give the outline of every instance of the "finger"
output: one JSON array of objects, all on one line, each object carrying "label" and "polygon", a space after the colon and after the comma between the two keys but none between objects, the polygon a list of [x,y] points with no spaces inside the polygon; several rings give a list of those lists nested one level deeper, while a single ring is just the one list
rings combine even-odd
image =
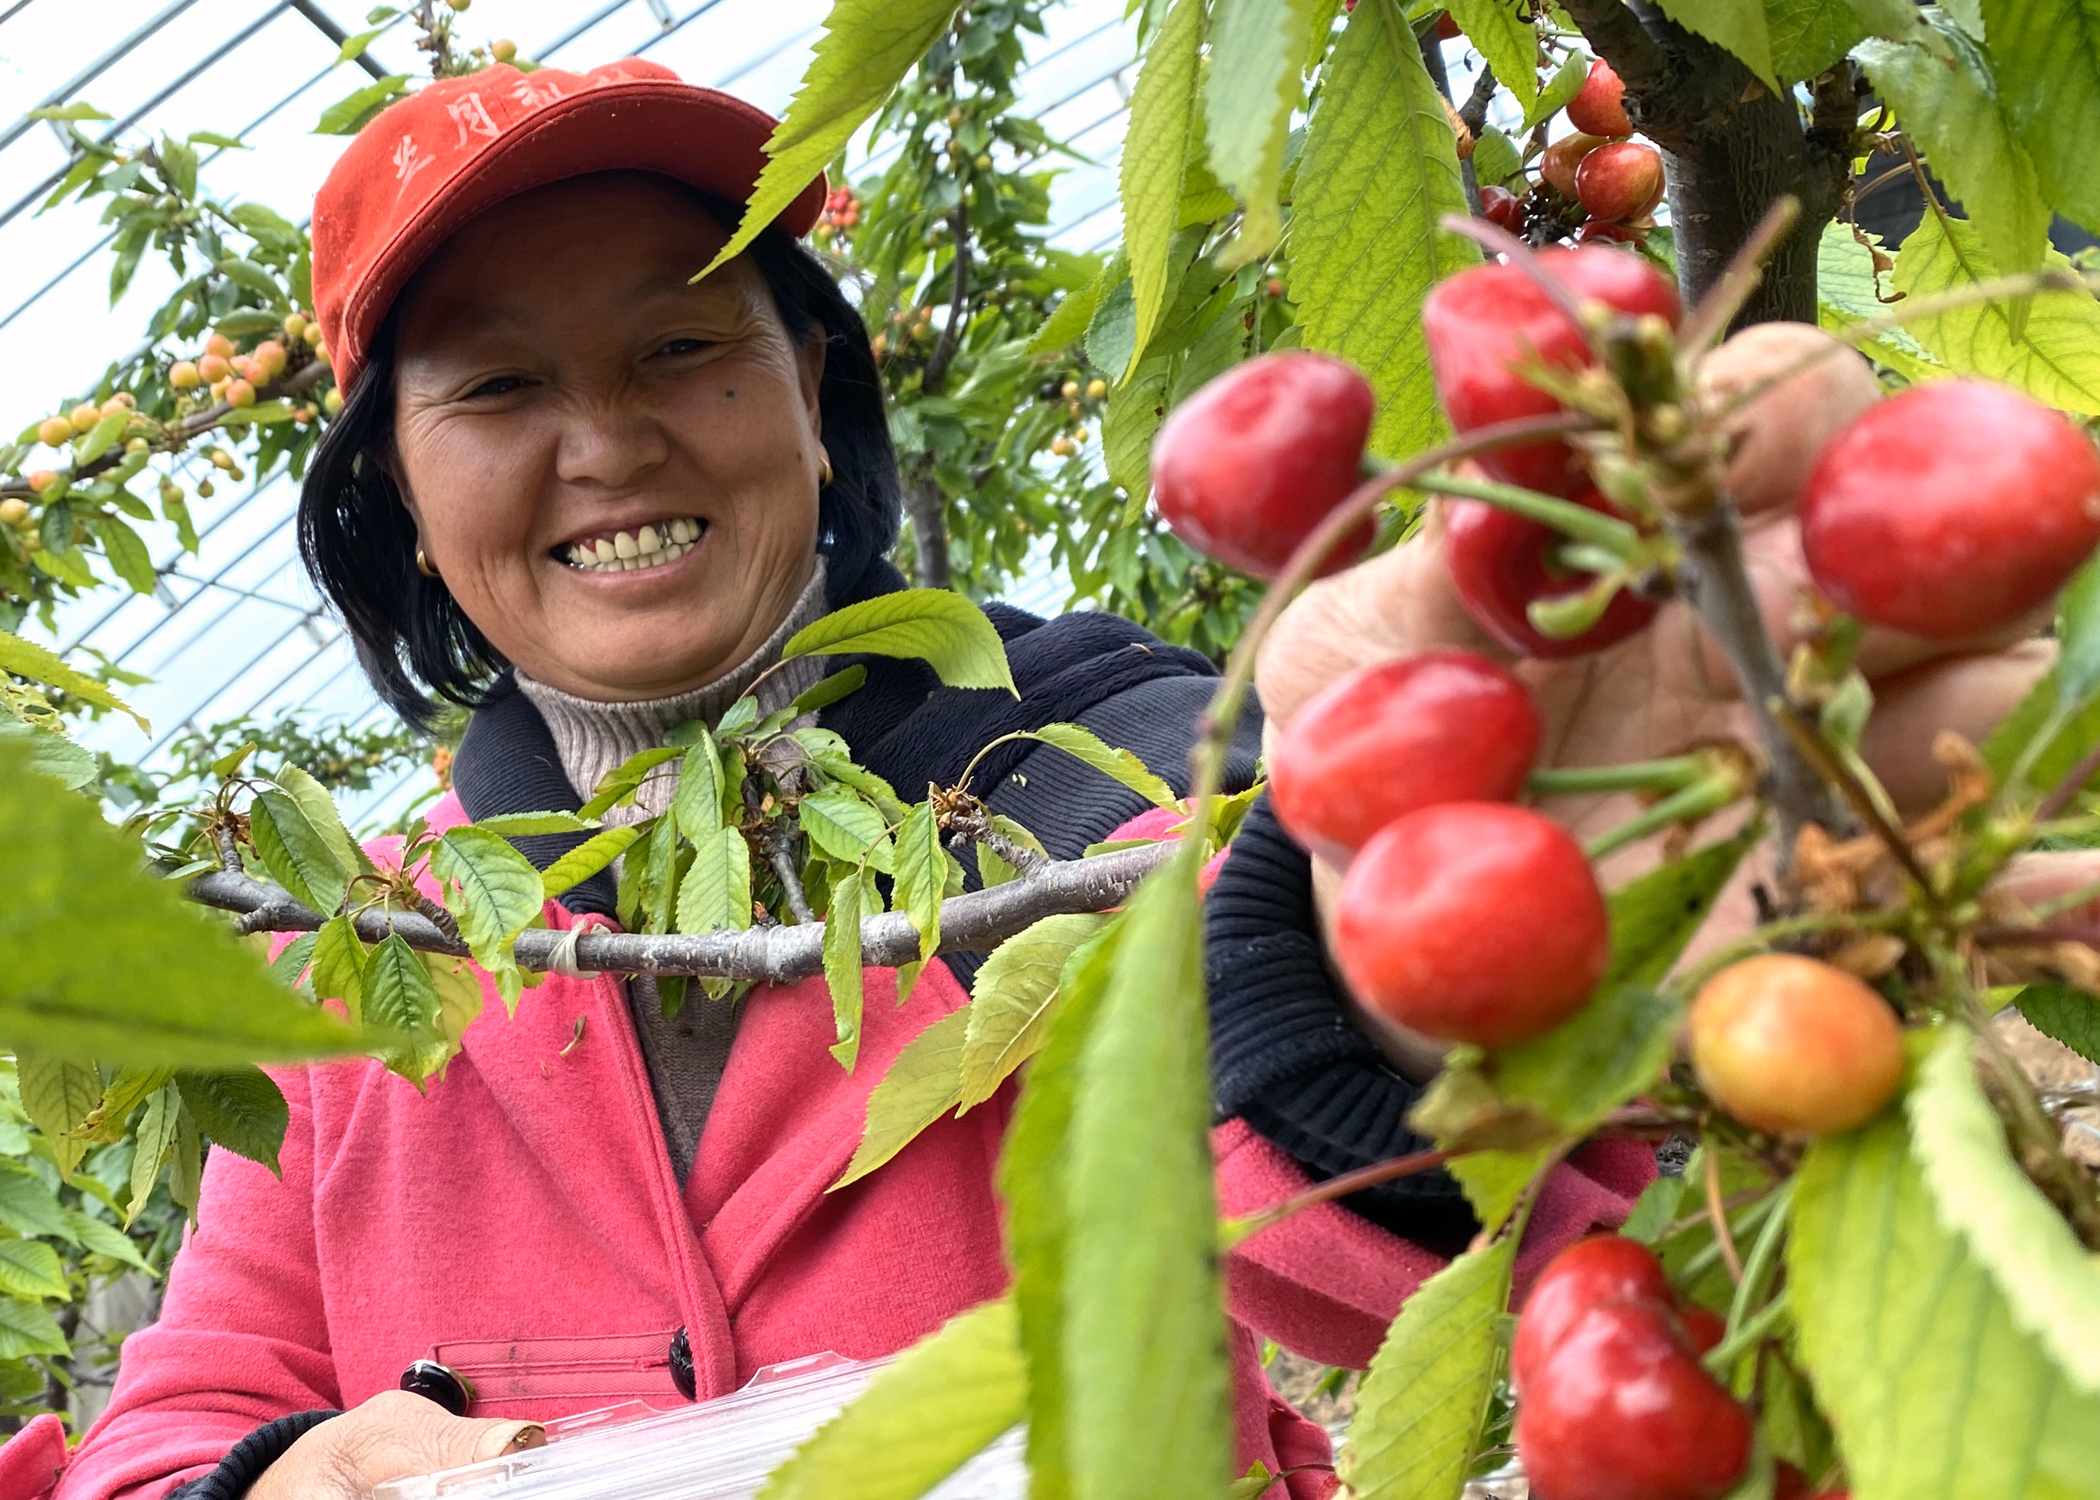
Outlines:
[{"label": "finger", "polygon": [[1947,770],[1932,759],[1931,746],[1941,730],[1949,730],[1978,745],[2052,667],[2057,653],[2053,641],[2030,640],[2002,651],[1937,662],[1875,685],[1875,709],[1861,740],[1861,753],[1905,816],[1921,813],[1940,802],[1948,793]]},{"label": "finger", "polygon": [[534,1421],[457,1417],[423,1397],[400,1391],[382,1392],[327,1427],[335,1427],[352,1471],[368,1486],[392,1479],[451,1469],[544,1445],[545,1429]]},{"label": "finger", "polygon": [[[1991,890],[2027,912],[2043,905],[2100,886],[2100,849],[2033,853],[2015,857],[1993,884]],[[2084,922],[2100,920],[2100,893],[2056,915],[2058,920]]]},{"label": "finger", "polygon": [[1724,480],[1744,516],[1791,509],[1815,460],[1831,437],[1882,397],[1881,387],[1866,359],[1814,325],[1781,322],[1753,325],[1730,338],[1702,361],[1696,383],[1700,401],[1709,410],[1723,410],[1738,397],[1768,381],[1776,382],[1724,423],[1731,448]]}]

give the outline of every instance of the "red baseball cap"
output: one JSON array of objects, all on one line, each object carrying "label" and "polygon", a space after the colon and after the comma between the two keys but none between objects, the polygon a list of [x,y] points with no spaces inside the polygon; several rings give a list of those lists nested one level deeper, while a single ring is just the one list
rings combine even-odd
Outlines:
[{"label": "red baseball cap", "polygon": [[[580,74],[546,67],[527,73],[506,64],[435,82],[378,114],[353,140],[316,195],[312,225],[314,305],[339,385],[348,391],[392,302],[423,262],[468,221],[511,197],[544,184],[605,170],[634,169],[657,172],[740,203],[746,201],[767,160],[763,148],[779,122],[755,107],[719,91],[687,84],[663,65],[627,58]],[[774,221],[798,237],[812,229],[822,209],[826,184],[821,173]]]}]

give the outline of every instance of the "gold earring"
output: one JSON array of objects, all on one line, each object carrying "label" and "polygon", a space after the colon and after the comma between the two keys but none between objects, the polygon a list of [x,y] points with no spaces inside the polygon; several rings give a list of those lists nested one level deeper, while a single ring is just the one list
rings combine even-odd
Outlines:
[{"label": "gold earring", "polygon": [[833,468],[827,454],[820,452],[820,488],[827,487],[833,482]]},{"label": "gold earring", "polygon": [[429,563],[425,550],[419,545],[415,551],[415,564],[417,571],[427,578],[436,579],[440,576],[438,570]]}]

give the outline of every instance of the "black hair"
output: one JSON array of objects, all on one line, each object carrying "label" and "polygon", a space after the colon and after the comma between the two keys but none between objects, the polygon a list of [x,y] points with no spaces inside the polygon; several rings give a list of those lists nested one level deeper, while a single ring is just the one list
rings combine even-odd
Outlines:
[{"label": "black hair", "polygon": [[[411,724],[427,731],[439,714],[436,698],[472,708],[481,704],[490,681],[508,665],[439,579],[424,576],[415,565],[416,527],[382,460],[391,450],[395,409],[394,317],[391,312],[374,339],[354,388],[321,437],[303,483],[299,506],[300,551],[309,577],[342,617],[361,666],[379,696]],[[824,445],[833,476],[820,493],[818,550],[827,560],[827,594],[833,605],[853,596],[869,568],[882,560],[897,537],[901,514],[900,485],[876,361],[861,317],[819,259],[780,226],[768,225],[745,252],[761,272],[790,339],[805,347],[820,331],[826,354],[818,395]],[[695,189],[686,189],[715,219],[733,230],[742,206]]]}]

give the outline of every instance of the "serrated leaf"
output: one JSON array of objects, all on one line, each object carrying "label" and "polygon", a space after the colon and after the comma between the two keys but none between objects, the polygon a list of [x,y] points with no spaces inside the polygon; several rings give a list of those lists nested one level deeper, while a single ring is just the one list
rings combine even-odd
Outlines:
[{"label": "serrated leaf", "polygon": [[271,980],[263,963],[219,922],[206,917],[173,887],[138,870],[139,844],[109,825],[89,801],[22,772],[19,751],[0,740],[0,868],[9,871],[9,893],[0,916],[0,1040],[117,1066],[225,1066],[255,1059],[288,1060],[355,1050],[357,1035],[331,1017],[289,996]]},{"label": "serrated leaf", "polygon": [[865,858],[872,868],[888,873],[892,866],[887,824],[881,813],[857,793],[843,786],[832,786],[802,799],[797,806],[798,825],[820,851],[833,859],[857,865]]},{"label": "serrated leaf", "polygon": [[1003,1082],[1041,1047],[1063,973],[1080,946],[1103,930],[1109,919],[1096,912],[1045,917],[999,945],[975,975],[961,1070],[961,1107],[967,1110],[990,1099]]},{"label": "serrated leaf", "polygon": [[287,764],[280,768],[274,779],[278,787],[299,806],[310,824],[330,847],[340,867],[347,871],[373,871],[372,863],[349,832],[331,795],[310,773],[295,765]]},{"label": "serrated leaf", "polygon": [[2040,1193],[2010,1155],[2001,1121],[1980,1087],[1974,1060],[1974,1036],[1964,1027],[1949,1025],[1919,1064],[1906,1104],[1913,1156],[1924,1175],[1942,1224],[1966,1240],[1970,1256],[1990,1274],[2015,1323],[2042,1344],[2054,1364],[2089,1394],[2100,1393],[2100,1271],[2059,1212]]},{"label": "serrated leaf", "polygon": [[2031,985],[2022,990],[2014,1003],[2022,1016],[2039,1031],[2090,1061],[2100,1064],[2100,999],[2084,991],[2061,985]]},{"label": "serrated leaf", "polygon": [[1357,5],[1325,66],[1321,91],[1296,169],[1288,278],[1307,347],[1333,354],[1362,369],[1377,394],[1378,412],[1370,447],[1384,454],[1412,454],[1439,440],[1445,431],[1420,324],[1420,303],[1437,281],[1480,260],[1473,243],[1437,228],[1442,216],[1468,212],[1451,125],[1412,35],[1387,3]]},{"label": "serrated leaf", "polygon": [[174,1081],[182,1100],[202,1132],[216,1144],[278,1172],[278,1155],[288,1123],[288,1106],[276,1083],[258,1069],[252,1067],[228,1072],[177,1072]]},{"label": "serrated leaf", "polygon": [[784,659],[814,654],[839,655],[861,653],[925,660],[944,684],[951,687],[1003,689],[1018,696],[999,634],[980,608],[957,593],[934,589],[909,589],[888,593],[838,609],[794,635],[783,650]]},{"label": "serrated leaf", "polygon": [[123,702],[104,684],[69,667],[50,651],[8,631],[0,630],[0,670],[46,686],[56,687],[89,703],[128,715],[143,732],[150,732],[149,722]]},{"label": "serrated leaf", "polygon": [[[1928,316],[1908,325],[1908,332],[1950,371],[2011,384],[2042,403],[2083,415],[2100,415],[2100,304],[2089,291],[2043,291],[2033,296],[2019,340],[2014,340],[2010,312],[2000,304],[1973,304]],[[1998,274],[1979,233],[1969,222],[1927,214],[1902,245],[1892,279],[1896,290],[1919,299],[1972,286]],[[2070,262],[2051,250],[2043,257],[2047,265],[2064,269]]]},{"label": "serrated leaf", "polygon": [[1220,254],[1221,265],[1235,266],[1265,257],[1282,237],[1283,223],[1279,194],[1291,119],[1303,93],[1301,74],[1311,45],[1309,0],[1218,0],[1210,22],[1210,60],[1204,98],[1210,168],[1245,207],[1238,232]]},{"label": "serrated leaf", "polygon": [[311,982],[316,997],[343,1001],[353,1019],[361,1015],[363,986],[362,978],[366,954],[364,945],[357,935],[352,917],[345,915],[328,919],[317,932],[311,963]]},{"label": "serrated leaf", "polygon": [[642,831],[635,825],[621,825],[605,828],[560,857],[541,874],[542,890],[545,899],[552,900],[607,867],[633,844]]},{"label": "serrated leaf", "polygon": [[353,870],[341,864],[330,840],[313,825],[299,805],[283,793],[267,789],[258,793],[249,808],[251,843],[272,878],[298,900],[325,916],[341,910]]},{"label": "serrated leaf", "polygon": [[1523,165],[1521,154],[1509,137],[1493,126],[1485,126],[1476,138],[1471,161],[1478,182],[1484,185],[1504,185],[1522,173]]},{"label": "serrated leaf", "polygon": [[1763,0],[1657,0],[1661,9],[1671,20],[1717,44],[1740,60],[1760,81],[1777,93],[1781,86],[1773,67],[1772,50]]},{"label": "serrated leaf", "polygon": [[829,1051],[849,1074],[854,1068],[860,1042],[864,975],[861,930],[864,872],[853,868],[833,877],[823,933],[822,952],[826,980],[833,1004],[836,1041]]},{"label": "serrated leaf", "polygon": [[94,519],[91,527],[101,543],[104,555],[116,576],[136,593],[151,594],[158,581],[158,574],[145,541],[123,519],[106,515]]},{"label": "serrated leaf", "polygon": [[51,1313],[39,1304],[8,1296],[0,1296],[0,1361],[22,1360],[33,1354],[65,1355],[70,1352],[70,1346]]},{"label": "serrated leaf", "polygon": [[694,858],[680,883],[677,900],[675,931],[690,934],[703,934],[723,928],[747,929],[752,923],[752,898],[749,847],[742,834],[733,828],[718,827],[693,838]]},{"label": "serrated leaf", "polygon": [[676,747],[662,746],[640,752],[609,773],[577,814],[580,819],[595,820],[612,808],[632,800],[634,793],[656,768],[681,757],[684,752]]},{"label": "serrated leaf", "polygon": [[[987,888],[1006,883],[1018,877],[1018,872],[987,843],[980,842],[975,846],[981,887]],[[1050,855],[1034,834],[1014,820],[995,814],[991,820],[993,829],[1018,848],[1030,850],[1048,862]]]},{"label": "serrated leaf", "polygon": [[1507,86],[1527,112],[1538,96],[1538,34],[1523,6],[1511,0],[1450,0],[1449,15],[1494,72],[1497,80]]},{"label": "serrated leaf", "polygon": [[439,999],[435,983],[416,953],[397,935],[390,935],[370,950],[363,975],[365,1000],[364,1013],[366,1024],[392,1032],[394,1037],[381,1056],[388,1069],[418,1086],[450,1056],[438,1033]]},{"label": "serrated leaf", "polygon": [[16,1067],[21,1100],[25,1112],[45,1137],[62,1174],[69,1176],[90,1147],[87,1141],[70,1137],[69,1133],[86,1121],[100,1103],[104,1091],[100,1068],[30,1047],[17,1048]]},{"label": "serrated leaf", "polygon": [[866,668],[858,663],[837,672],[829,674],[798,695],[791,704],[791,717],[796,718],[819,711],[857,691],[866,682]]},{"label": "serrated leaf", "polygon": [[391,74],[357,90],[325,109],[317,122],[313,133],[321,135],[341,135],[354,134],[368,116],[406,89],[411,75]]},{"label": "serrated leaf", "polygon": [[57,1198],[41,1179],[18,1167],[0,1165],[0,1224],[25,1236],[53,1236],[76,1242],[77,1236]]},{"label": "serrated leaf", "polygon": [[1516,1239],[1506,1235],[1487,1248],[1466,1253],[1423,1283],[1404,1303],[1363,1380],[1338,1470],[1353,1494],[1363,1500],[1418,1500],[1459,1496],[1483,1429],[1502,1356],[1501,1323],[1509,1298]]},{"label": "serrated leaf", "polygon": [[1577,95],[1586,81],[1590,60],[1586,54],[1577,49],[1570,50],[1525,113],[1521,129],[1528,131],[1566,107]]},{"label": "serrated leaf", "polygon": [[[1924,149],[1933,169],[1974,222],[1999,274],[2016,274],[2039,268],[2047,249],[2050,213],[2031,162],[2000,107],[1997,86],[1979,49],[1949,23],[1923,33],[1927,41],[1903,43],[1871,39],[1861,43],[1855,53],[1881,97],[1894,108],[1903,126]],[[2014,334],[2025,308],[2008,308]]]},{"label": "serrated leaf", "polygon": [[0,1240],[0,1293],[31,1299],[63,1299],[70,1295],[62,1263],[53,1248],[37,1239]]},{"label": "serrated leaf", "polygon": [[855,763],[843,740],[831,731],[815,728],[804,728],[793,732],[793,737],[818,768],[828,777],[855,790],[871,802],[890,824],[901,822],[907,809],[886,780]]},{"label": "serrated leaf", "polygon": [[1195,122],[1195,97],[1203,23],[1203,0],[1175,0],[1148,49],[1133,90],[1119,173],[1124,248],[1128,257],[1133,299],[1134,327],[1130,363],[1111,372],[1120,382],[1132,376],[1166,304],[1171,247],[1178,223],[1183,180]]},{"label": "serrated leaf", "polygon": [[1766,21],[1774,74],[1785,83],[1809,79],[1833,65],[1867,34],[1850,0],[1765,0]]},{"label": "serrated leaf", "polygon": [[169,1083],[156,1090],[149,1099],[135,1137],[135,1147],[130,1176],[130,1193],[126,1214],[126,1228],[146,1205],[175,1140],[181,1113],[179,1096],[173,1084]]},{"label": "serrated leaf", "polygon": [[895,907],[907,914],[920,936],[920,959],[932,958],[938,947],[940,936],[940,906],[947,879],[947,860],[931,803],[922,803],[913,808],[896,832],[894,849]]},{"label": "serrated leaf", "polygon": [[1179,808],[1179,800],[1170,785],[1147,768],[1139,757],[1127,750],[1110,746],[1090,731],[1076,724],[1052,723],[1031,731],[1031,736],[1070,755],[1162,808]]},{"label": "serrated leaf", "polygon": [[923,1030],[906,1045],[869,1096],[863,1135],[843,1175],[828,1189],[833,1192],[865,1176],[893,1158],[910,1141],[959,1102],[960,1065],[969,1019],[968,1008],[957,1010]]},{"label": "serrated leaf", "polygon": [[1667,863],[1611,893],[1608,899],[1612,953],[1603,982],[1654,985],[1664,978],[1704,922],[1744,856],[1757,844],[1762,830],[1753,827],[1743,833]]},{"label": "serrated leaf", "polygon": [[1996,1500],[2009,1496],[2047,1496],[2054,1500],[2100,1496],[2100,1473],[2091,1462],[2093,1433],[2100,1432],[2100,1400],[2079,1392],[2016,1321],[1984,1268],[1968,1254],[1964,1240],[1940,1224],[1924,1176],[1907,1148],[1902,1118],[1892,1110],[1858,1130],[1822,1138],[1811,1147],[1797,1176],[1787,1260],[1789,1294],[1800,1354],[1840,1441],[1854,1493],[1889,1500]]},{"label": "serrated leaf", "polygon": [[1201,925],[1196,918],[1199,851],[1189,848],[1142,884],[1129,903],[1098,1016],[1087,1038],[1073,1101],[1066,1178],[1070,1231],[1063,1334],[1072,1472],[1079,1493],[1104,1500],[1155,1494],[1164,1475],[1177,1493],[1216,1493],[1230,1478],[1232,1428],[1209,1131],[1212,1107]]},{"label": "serrated leaf", "polygon": [[1620,1233],[1626,1237],[1652,1246],[1661,1238],[1676,1216],[1686,1185],[1682,1176],[1657,1176],[1642,1192],[1620,1228]]},{"label": "serrated leaf", "polygon": [[690,839],[713,834],[725,825],[723,780],[720,751],[711,733],[702,724],[691,727],[693,735],[681,764],[678,785],[671,804],[672,817],[679,830]]},{"label": "serrated leaf", "polygon": [[494,815],[476,820],[473,826],[509,838],[554,834],[598,831],[598,825],[592,820],[565,811],[542,811]]},{"label": "serrated leaf", "polygon": [[94,782],[99,773],[99,764],[92,753],[54,729],[34,728],[16,719],[0,715],[0,739],[14,742],[22,753],[28,769],[51,778],[70,790],[76,791]]},{"label": "serrated leaf", "polygon": [[28,118],[49,121],[108,121],[113,117],[86,102],[74,102],[63,105],[42,107],[29,111]]},{"label": "serrated leaf", "polygon": [[2100,166],[2086,145],[2100,136],[2100,12],[2085,0],[1983,0],[1977,14],[2009,117],[2036,169],[2046,198],[2057,210],[2089,229],[2100,230]]},{"label": "serrated leaf", "polygon": [[1022,1418],[1028,1394],[1012,1299],[1004,1297],[959,1314],[875,1375],[865,1393],[825,1425],[769,1477],[759,1500],[916,1500]]},{"label": "serrated leaf", "polygon": [[2055,672],[2060,696],[2081,705],[2100,693],[2100,559],[2088,560],[2058,597],[2056,631],[2058,654]]},{"label": "serrated leaf", "polygon": [[73,440],[73,450],[76,466],[91,462],[106,452],[124,433],[132,418],[130,410],[120,408],[99,418],[93,427]]},{"label": "serrated leaf", "polygon": [[957,8],[956,0],[834,0],[807,71],[782,121],[765,145],[769,160],[753,188],[739,228],[701,274],[711,271],[742,251],[825,170],[864,121],[879,108],[944,31]]},{"label": "serrated leaf", "polygon": [[136,1245],[118,1229],[93,1215],[78,1209],[67,1209],[67,1218],[75,1239],[89,1251],[129,1265],[139,1270],[151,1273],[153,1269],[140,1254]]},{"label": "serrated leaf", "polygon": [[423,953],[419,956],[437,997],[436,1029],[447,1059],[458,1050],[462,1037],[484,1009],[485,996],[480,980],[468,960],[435,953]]},{"label": "serrated leaf", "polygon": [[545,899],[543,876],[523,854],[499,834],[472,824],[449,829],[432,848],[429,869],[437,880],[458,890],[458,907],[453,913],[475,961],[495,976],[506,1005],[514,1009],[521,983],[512,949],[520,933],[542,916]]}]

